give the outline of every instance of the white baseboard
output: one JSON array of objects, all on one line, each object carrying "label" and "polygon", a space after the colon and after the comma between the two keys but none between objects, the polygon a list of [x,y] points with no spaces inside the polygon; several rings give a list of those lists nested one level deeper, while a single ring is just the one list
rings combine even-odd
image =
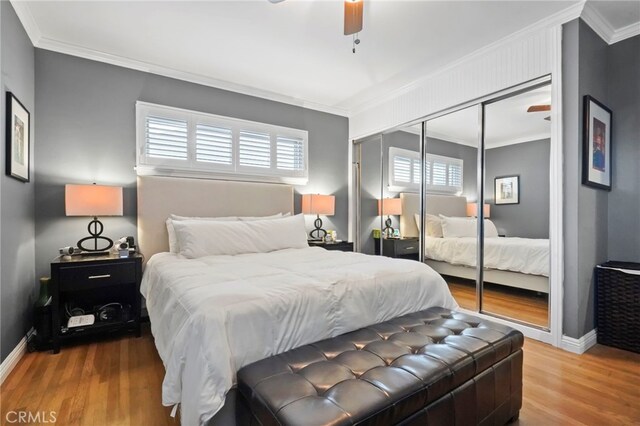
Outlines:
[{"label": "white baseboard", "polygon": [[0,365],[0,384],[2,384],[12,371],[26,352],[27,346],[27,335],[20,340],[18,344]]},{"label": "white baseboard", "polygon": [[588,350],[592,347],[597,343],[597,329],[594,329],[589,332],[578,339],[563,335],[561,343],[561,349],[574,353],[578,354],[582,354]]}]

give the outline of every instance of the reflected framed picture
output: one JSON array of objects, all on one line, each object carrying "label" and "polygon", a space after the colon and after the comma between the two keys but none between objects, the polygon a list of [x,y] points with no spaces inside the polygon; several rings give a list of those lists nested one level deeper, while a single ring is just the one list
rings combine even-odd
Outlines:
[{"label": "reflected framed picture", "polygon": [[30,178],[30,115],[28,111],[24,106],[11,92],[6,92],[6,174],[23,182],[29,182]]},{"label": "reflected framed picture", "polygon": [[611,138],[612,132],[612,111],[607,107],[592,97],[587,94],[584,99],[583,153],[582,182],[584,185],[611,191],[612,161],[612,142]]},{"label": "reflected framed picture", "polygon": [[512,175],[510,176],[506,176],[496,177],[494,180],[494,201],[496,205],[519,204],[519,194],[520,190],[519,183],[519,175]]}]

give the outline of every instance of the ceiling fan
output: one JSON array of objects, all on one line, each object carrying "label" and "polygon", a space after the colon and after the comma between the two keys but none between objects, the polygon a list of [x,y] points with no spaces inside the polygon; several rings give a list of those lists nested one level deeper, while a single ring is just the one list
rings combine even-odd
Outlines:
[{"label": "ceiling fan", "polygon": [[[344,35],[353,35],[353,45],[352,52],[356,54],[356,46],[361,42],[357,34],[363,29],[363,6],[364,0],[344,0]],[[267,0],[270,2],[276,4],[285,0]]]},{"label": "ceiling fan", "polygon": [[[539,105],[531,105],[527,110],[528,113],[535,112],[543,112],[550,111],[551,109],[551,105],[549,104],[543,104]],[[544,118],[545,120],[550,121],[551,118],[552,117],[548,116]]]}]

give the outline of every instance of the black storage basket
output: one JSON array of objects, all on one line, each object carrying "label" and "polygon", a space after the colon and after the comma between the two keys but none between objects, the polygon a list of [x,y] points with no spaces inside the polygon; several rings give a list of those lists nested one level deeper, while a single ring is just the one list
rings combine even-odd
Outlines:
[{"label": "black storage basket", "polygon": [[640,275],[608,268],[616,268],[629,270],[640,271],[640,263],[620,262],[610,261],[596,267],[596,303],[597,339],[598,343],[640,353]]}]

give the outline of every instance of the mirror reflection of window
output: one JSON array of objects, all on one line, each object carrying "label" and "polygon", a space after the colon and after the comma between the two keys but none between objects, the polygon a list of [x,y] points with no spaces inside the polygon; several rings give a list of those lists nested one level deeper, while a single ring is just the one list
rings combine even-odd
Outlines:
[{"label": "mirror reflection of window", "polygon": [[381,253],[385,256],[415,260],[419,260],[419,233],[416,223],[415,213],[419,213],[419,197],[421,173],[420,136],[420,126],[405,126],[385,132],[383,136],[383,144],[382,151],[384,156],[383,167],[383,196],[381,200],[381,213],[385,221],[385,227],[378,242],[381,246]]},{"label": "mirror reflection of window", "polygon": [[477,170],[479,115],[476,105],[427,121],[426,160],[426,185],[425,204],[426,208],[424,252],[426,263],[442,275],[460,306],[466,309],[475,310],[477,306],[476,296],[477,226],[468,216],[468,204],[477,201]]}]

